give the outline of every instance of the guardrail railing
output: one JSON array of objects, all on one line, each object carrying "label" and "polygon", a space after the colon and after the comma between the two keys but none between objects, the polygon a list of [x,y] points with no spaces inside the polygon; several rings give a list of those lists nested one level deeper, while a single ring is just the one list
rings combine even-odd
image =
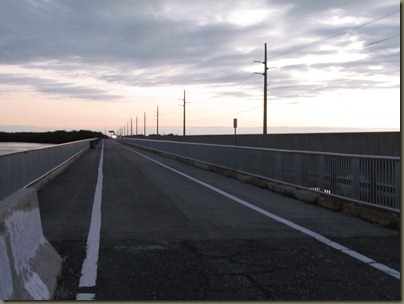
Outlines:
[{"label": "guardrail railing", "polygon": [[166,152],[259,176],[279,182],[332,196],[339,197],[364,204],[371,205],[394,211],[400,212],[400,157],[395,157],[328,153],[273,149],[246,147],[174,142],[157,140],[124,139],[129,143]]},{"label": "guardrail railing", "polygon": [[37,179],[75,155],[86,149],[90,149],[90,142],[94,141],[94,139],[85,139],[87,140],[82,140],[58,145],[42,148],[2,155],[0,157],[0,200]]}]

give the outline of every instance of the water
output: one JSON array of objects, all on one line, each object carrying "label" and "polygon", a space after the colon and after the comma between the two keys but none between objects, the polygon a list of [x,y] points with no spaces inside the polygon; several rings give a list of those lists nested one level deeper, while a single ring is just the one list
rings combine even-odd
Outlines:
[{"label": "water", "polygon": [[50,146],[55,146],[52,144],[47,144],[31,143],[11,142],[0,142],[0,156],[17,152],[26,151],[34,149],[42,148]]}]

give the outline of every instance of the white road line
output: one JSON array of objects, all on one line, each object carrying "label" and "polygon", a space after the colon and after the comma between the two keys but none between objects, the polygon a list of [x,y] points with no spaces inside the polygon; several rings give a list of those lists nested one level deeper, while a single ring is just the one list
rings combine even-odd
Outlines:
[{"label": "white road line", "polygon": [[[100,239],[101,217],[102,188],[103,182],[103,164],[104,146],[104,142],[102,142],[102,147],[98,170],[98,175],[95,193],[93,203],[92,214],[89,232],[87,240],[87,246],[86,257],[83,262],[80,280],[79,287],[94,287],[96,283],[99,251]],[[77,294],[77,300],[80,298],[87,297],[88,300],[90,296],[96,296],[93,294],[80,294],[81,293]]]},{"label": "white road line", "polygon": [[193,181],[218,193],[240,204],[272,219],[282,223],[311,237],[312,237],[322,243],[335,249],[377,269],[397,279],[400,279],[400,272],[385,265],[377,262],[359,253],[348,248],[325,237],[317,233],[267,211],[248,202],[234,196],[228,193],[190,176],[182,172],[172,168],[157,161],[134,150],[122,145],[123,147],[161,166],[186,178]]}]

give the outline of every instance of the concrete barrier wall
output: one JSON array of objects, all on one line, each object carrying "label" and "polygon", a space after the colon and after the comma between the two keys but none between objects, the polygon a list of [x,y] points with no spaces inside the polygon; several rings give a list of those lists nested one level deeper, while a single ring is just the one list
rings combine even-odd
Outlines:
[{"label": "concrete barrier wall", "polygon": [[4,199],[0,203],[0,299],[5,300],[48,300],[52,299],[56,288],[57,278],[61,271],[62,259],[46,239],[43,233],[40,216],[37,194],[35,189],[22,188]]},{"label": "concrete barrier wall", "polygon": [[33,181],[38,179],[53,169],[77,154],[90,148],[90,142],[94,139],[88,139],[44,148],[9,154],[0,156],[0,200],[4,198],[20,188],[25,186]]},{"label": "concrete barrier wall", "polygon": [[[358,133],[322,133],[300,134],[273,134],[261,135],[257,134],[251,135],[237,135],[237,145],[242,146],[259,147],[277,149],[311,151],[337,153],[371,155],[396,156],[401,156],[401,132],[360,132]],[[160,136],[144,137],[144,138],[168,140],[173,141],[228,145],[234,145],[234,135],[196,135],[194,136]]]}]

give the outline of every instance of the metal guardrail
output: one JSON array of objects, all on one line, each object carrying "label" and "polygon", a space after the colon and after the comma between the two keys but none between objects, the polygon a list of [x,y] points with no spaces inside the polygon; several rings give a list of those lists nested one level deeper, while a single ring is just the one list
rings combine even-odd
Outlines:
[{"label": "metal guardrail", "polygon": [[90,149],[90,142],[94,141],[94,139],[88,139],[42,148],[2,155],[0,157],[0,200],[33,181],[39,178],[54,168],[86,149]]},{"label": "metal guardrail", "polygon": [[344,154],[300,151],[258,148],[175,142],[171,141],[136,139],[126,139],[121,141],[166,152],[247,173],[259,176],[278,182],[345,199],[394,211],[400,212],[400,157],[394,157]]}]

